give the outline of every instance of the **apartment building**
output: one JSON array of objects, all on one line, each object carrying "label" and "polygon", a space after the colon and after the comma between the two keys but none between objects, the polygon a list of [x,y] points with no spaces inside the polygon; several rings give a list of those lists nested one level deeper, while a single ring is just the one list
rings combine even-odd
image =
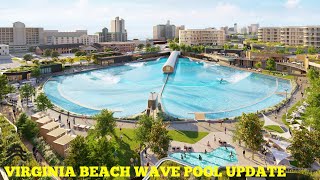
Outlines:
[{"label": "apartment building", "polygon": [[307,27],[303,27],[303,38],[304,46],[309,47],[309,46],[313,46],[319,48],[320,48],[320,26],[305,26]]},{"label": "apartment building", "polygon": [[209,29],[196,29],[180,30],[179,33],[179,42],[180,44],[193,45],[223,45],[225,42],[225,32],[222,30],[211,29],[207,28]]},{"label": "apartment building", "polygon": [[185,26],[183,25],[179,26],[176,26],[175,31],[175,38],[179,38],[179,31],[181,30],[185,30]]},{"label": "apartment building", "polygon": [[166,24],[160,24],[153,27],[153,39],[162,40],[160,41],[165,41],[169,39],[174,39],[176,35],[176,26],[171,24],[170,23],[169,19]]},{"label": "apartment building", "polygon": [[94,43],[98,43],[99,41],[99,35],[82,35],[81,37],[80,35],[79,42],[80,43],[81,43],[85,45],[93,45]]},{"label": "apartment building", "polygon": [[280,42],[286,45],[297,46],[303,46],[304,44],[303,38],[304,38],[303,28],[299,27],[295,27],[291,26],[289,27],[281,27],[280,32],[281,33],[280,38]]},{"label": "apartment building", "polygon": [[136,46],[135,42],[101,42],[96,44],[95,45],[95,46],[99,46],[100,47],[96,47],[101,51],[103,51],[105,49],[112,49],[110,50],[121,52],[121,53],[132,52],[134,51]]},{"label": "apartment building", "polygon": [[26,27],[24,23],[20,22],[15,22],[12,27],[0,27],[0,44],[4,44],[9,45],[10,51],[17,52],[23,51],[27,51],[29,46],[34,46],[39,45],[44,43],[44,39],[43,32],[44,32],[43,28],[33,27]]},{"label": "apartment building", "polygon": [[280,32],[281,28],[279,27],[262,27],[264,28],[259,28],[258,31],[258,41],[265,42],[280,42]]},{"label": "apartment building", "polygon": [[320,47],[320,26],[290,26],[286,27],[269,27],[259,28],[258,33],[258,40],[264,42],[278,42],[291,46],[303,46],[308,47],[312,46],[316,47]]}]

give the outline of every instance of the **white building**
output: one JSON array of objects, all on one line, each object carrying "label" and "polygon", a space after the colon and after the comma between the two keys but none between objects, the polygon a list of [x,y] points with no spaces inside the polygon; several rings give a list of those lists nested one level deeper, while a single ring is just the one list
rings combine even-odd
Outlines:
[{"label": "white building", "polygon": [[0,56],[8,56],[9,54],[9,45],[1,44],[0,45]]},{"label": "white building", "polygon": [[45,45],[49,45],[68,44],[76,44],[80,43],[80,37],[84,35],[87,35],[87,30],[77,30],[74,32],[60,32],[57,30],[45,30],[44,33],[44,43]]},{"label": "white building", "polygon": [[80,43],[81,43],[85,45],[93,45],[94,43],[98,43],[99,41],[99,36],[97,35],[82,35],[81,37],[80,35],[79,42]]},{"label": "white building", "polygon": [[10,45],[0,44],[0,60],[5,60],[10,59],[9,52],[9,46]]},{"label": "white building", "polygon": [[166,24],[160,24],[153,27],[153,39],[155,39],[165,41],[169,39],[173,40],[175,38],[176,34],[176,26],[171,24],[170,23],[169,19]]},{"label": "white building", "polygon": [[111,28],[109,33],[108,33],[110,37],[109,36],[110,40],[111,41],[119,42],[123,42],[127,41],[127,30],[125,28],[125,20],[118,17],[116,17],[113,21],[112,19],[110,24]]}]

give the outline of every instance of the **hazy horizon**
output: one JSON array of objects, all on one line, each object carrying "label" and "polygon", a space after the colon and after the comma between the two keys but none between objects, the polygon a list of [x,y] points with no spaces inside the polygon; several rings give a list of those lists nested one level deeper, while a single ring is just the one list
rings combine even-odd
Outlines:
[{"label": "hazy horizon", "polygon": [[239,28],[253,24],[258,23],[262,26],[285,26],[308,25],[318,25],[320,17],[320,3],[316,0],[270,0],[266,1],[256,0],[205,0],[194,2],[189,2],[181,0],[164,0],[160,2],[156,1],[140,0],[131,1],[127,0],[116,1],[106,0],[70,0],[66,1],[60,0],[14,0],[1,2],[0,13],[0,27],[12,27],[12,23],[18,21],[25,23],[27,27],[42,27],[46,30],[73,31],[76,30],[88,30],[89,35],[100,31],[104,27],[110,28],[110,21],[117,16],[124,19],[126,28],[128,32],[128,39],[136,38],[141,39],[152,38],[152,26],[159,24],[165,24],[168,19],[175,26],[184,25],[187,29],[212,27],[219,28],[223,26],[232,26],[236,22]]}]

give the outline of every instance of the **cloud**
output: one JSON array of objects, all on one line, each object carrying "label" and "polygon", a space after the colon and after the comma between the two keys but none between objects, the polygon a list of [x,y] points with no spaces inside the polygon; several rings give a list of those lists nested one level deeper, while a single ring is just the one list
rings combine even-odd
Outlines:
[{"label": "cloud", "polygon": [[295,8],[299,5],[300,1],[301,0],[287,0],[285,4],[285,7],[290,9]]}]

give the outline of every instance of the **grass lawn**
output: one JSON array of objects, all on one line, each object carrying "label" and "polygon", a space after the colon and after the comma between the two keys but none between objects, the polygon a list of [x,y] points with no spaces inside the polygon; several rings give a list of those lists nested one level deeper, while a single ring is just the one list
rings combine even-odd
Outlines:
[{"label": "grass lawn", "polygon": [[276,73],[270,72],[267,70],[262,70],[262,74],[276,76],[276,77],[283,78],[291,80],[295,79],[294,78],[294,76],[290,75],[282,75],[282,74],[278,72]]},{"label": "grass lawn", "polygon": [[284,133],[284,131],[280,126],[274,125],[271,125],[263,127],[268,130],[280,133]]},{"label": "grass lawn", "polygon": [[169,134],[173,140],[188,143],[193,144],[197,142],[209,134],[208,132],[204,132],[188,131],[170,130],[169,129]]},{"label": "grass lawn", "polygon": [[[119,155],[120,159],[119,165],[130,165],[130,158],[134,158],[134,160],[137,156],[139,158],[138,154],[139,150],[139,144],[135,139],[135,133],[134,129],[122,129],[120,133],[120,128],[116,128],[116,141],[115,141],[119,147],[117,151]],[[209,133],[205,132],[201,132],[185,131],[169,130],[169,134],[173,140],[178,141],[189,143],[191,143],[191,144],[195,143],[204,137]],[[121,133],[123,135],[122,142],[120,139]]]},{"label": "grass lawn", "polygon": [[[289,109],[288,108],[288,112],[287,110],[288,114],[287,119],[291,119],[291,115],[293,111],[295,111],[301,104],[302,106],[302,101],[299,101]],[[282,122],[286,125],[288,126],[289,124],[290,123],[286,122],[286,116],[284,113],[282,117]]]}]

